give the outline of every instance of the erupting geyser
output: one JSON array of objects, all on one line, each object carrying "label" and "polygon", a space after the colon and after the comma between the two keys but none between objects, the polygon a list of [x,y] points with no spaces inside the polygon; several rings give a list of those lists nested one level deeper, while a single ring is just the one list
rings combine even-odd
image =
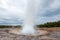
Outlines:
[{"label": "erupting geyser", "polygon": [[29,35],[30,37],[30,34],[35,36],[38,35],[36,36],[40,35],[44,35],[49,33],[48,32],[43,30],[35,30],[36,26],[36,14],[38,13],[39,5],[41,0],[27,0],[25,12],[24,20],[22,30],[21,29],[17,29],[9,31],[11,33],[22,35]]},{"label": "erupting geyser", "polygon": [[22,29],[22,33],[27,34],[32,34],[36,33],[35,28],[34,30],[35,26],[36,18],[35,20],[36,16],[37,12],[38,13],[39,1],[40,0],[27,0],[27,5],[25,14],[24,18],[25,16],[24,20],[24,24]]}]

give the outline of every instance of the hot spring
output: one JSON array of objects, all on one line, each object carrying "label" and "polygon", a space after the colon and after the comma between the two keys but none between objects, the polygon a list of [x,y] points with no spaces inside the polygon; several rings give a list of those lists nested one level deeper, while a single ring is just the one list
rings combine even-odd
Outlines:
[{"label": "hot spring", "polygon": [[41,30],[39,31],[35,30],[36,26],[36,15],[37,15],[40,3],[40,0],[27,0],[25,12],[24,20],[22,28],[22,30],[19,29],[19,31],[9,31],[12,33],[21,34],[25,35],[29,35],[31,34],[34,35],[32,34],[38,35],[42,35],[48,33],[45,31]]}]

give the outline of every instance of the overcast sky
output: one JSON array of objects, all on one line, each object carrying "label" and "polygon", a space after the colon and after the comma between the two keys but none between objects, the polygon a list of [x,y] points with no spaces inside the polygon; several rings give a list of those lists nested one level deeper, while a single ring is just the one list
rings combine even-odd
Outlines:
[{"label": "overcast sky", "polygon": [[[22,24],[23,23],[24,15],[25,14],[24,11],[26,6],[26,2],[28,1],[25,0],[0,0],[0,24]],[[37,19],[36,24],[42,24],[43,23],[56,21],[60,20],[60,0],[40,0],[40,4],[38,12],[36,16],[37,16],[36,19]]]}]

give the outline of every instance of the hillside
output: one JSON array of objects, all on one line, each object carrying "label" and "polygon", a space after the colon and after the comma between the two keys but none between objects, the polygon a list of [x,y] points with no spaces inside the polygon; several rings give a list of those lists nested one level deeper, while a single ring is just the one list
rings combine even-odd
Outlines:
[{"label": "hillside", "polygon": [[55,21],[57,22],[49,22],[39,25],[36,26],[40,27],[50,27],[48,28],[53,27],[60,27],[60,21]]}]

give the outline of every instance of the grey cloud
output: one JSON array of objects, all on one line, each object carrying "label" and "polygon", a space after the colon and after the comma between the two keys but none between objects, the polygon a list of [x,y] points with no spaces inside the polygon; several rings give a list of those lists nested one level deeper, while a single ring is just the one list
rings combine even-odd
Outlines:
[{"label": "grey cloud", "polygon": [[[1,7],[0,8],[0,24],[15,24],[13,23],[18,24],[22,24],[23,22],[22,21],[24,18],[25,13],[23,12],[25,12],[25,8],[26,4],[25,5],[26,1],[27,0],[8,0],[7,2],[6,0],[6,5],[4,5]],[[37,19],[37,24],[40,24],[45,23],[51,21],[55,21],[60,20],[60,0],[40,0],[41,2],[40,6],[39,7],[39,8],[36,19]],[[15,7],[17,8],[13,8],[13,11],[11,7],[10,9],[9,6]],[[2,7],[5,6],[6,6],[6,8]],[[0,3],[0,5],[1,5],[1,4]]]}]

